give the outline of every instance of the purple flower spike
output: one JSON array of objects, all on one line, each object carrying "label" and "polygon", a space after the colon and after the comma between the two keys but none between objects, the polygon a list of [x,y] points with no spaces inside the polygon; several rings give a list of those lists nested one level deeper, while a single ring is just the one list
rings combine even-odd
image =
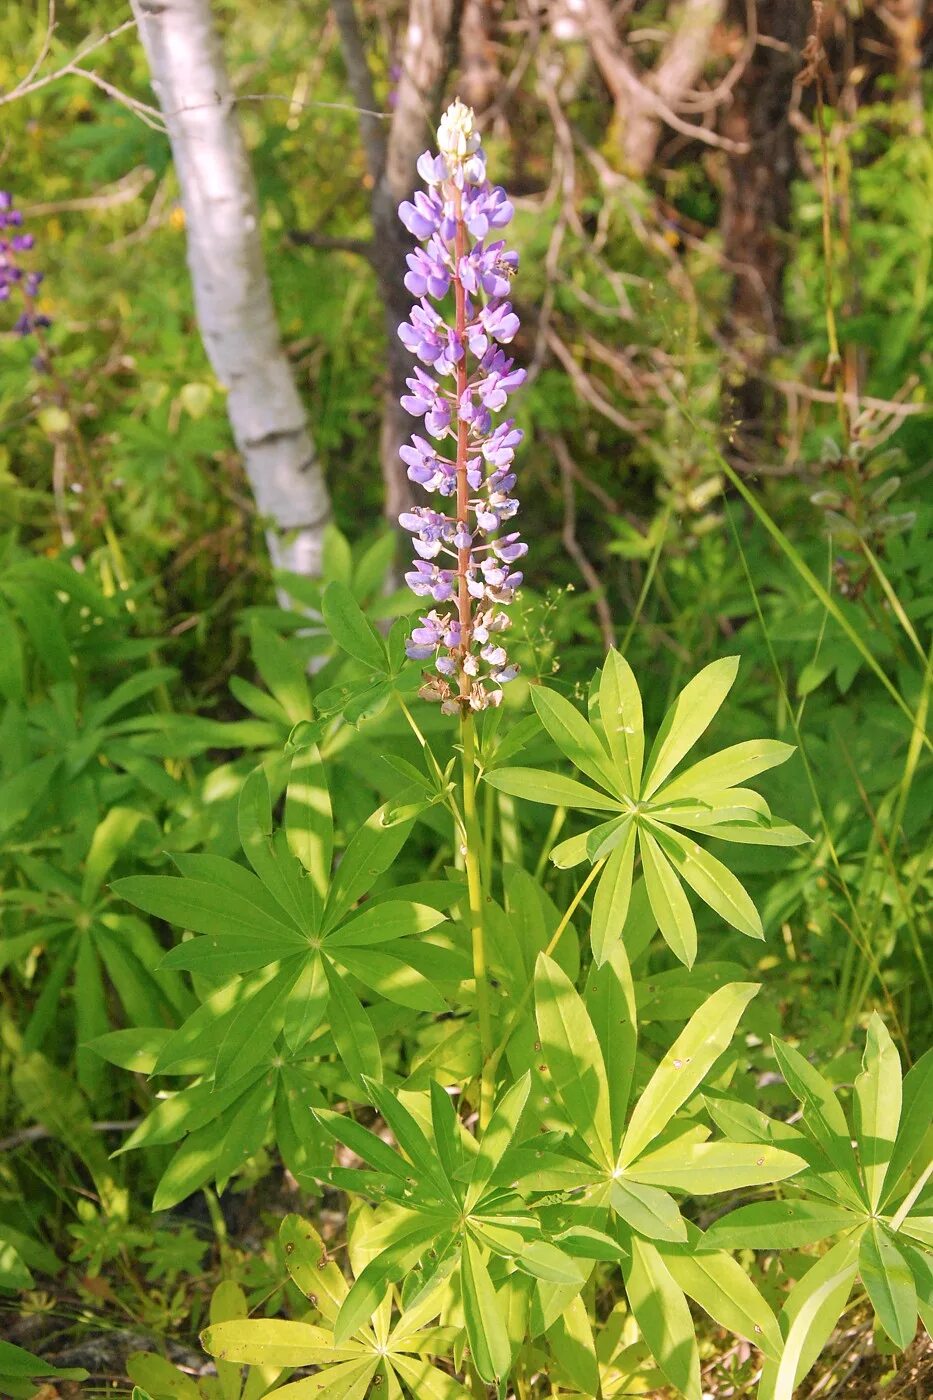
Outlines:
[{"label": "purple flower spike", "polygon": [[42,272],[24,269],[19,262],[19,255],[33,250],[35,239],[31,233],[14,233],[7,236],[7,230],[21,228],[23,221],[22,212],[16,209],[11,192],[0,190],[0,302],[9,300],[14,292],[26,303],[13,325],[14,334],[25,337],[52,324],[48,317],[38,312],[34,304],[43,276]]},{"label": "purple flower spike", "polygon": [[[441,605],[421,618],[407,644],[408,657],[421,661],[433,659],[439,679],[431,679],[421,694],[440,701],[445,714],[466,713],[500,704],[501,686],[518,674],[501,640],[511,621],[502,606],[512,603],[523,576],[510,568],[528,552],[518,533],[499,533],[518,508],[512,462],[523,435],[511,419],[493,423],[526,376],[501,347],[515,339],[520,322],[508,298],[519,256],[491,233],[507,226],[514,210],[503,189],[490,185],[472,111],[457,100],[444,114],[438,132],[438,154],[424,152],[416,166],[428,189],[399,207],[401,221],[423,246],[408,254],[405,286],[416,300],[409,319],[398,328],[403,345],[432,372],[415,366],[400,404],[436,439],[456,438],[456,457],[453,461],[418,434],[400,451],[411,481],[451,502],[445,511],[422,505],[400,515],[400,524],[412,534],[416,556],[406,580],[415,594]],[[444,300],[453,287],[455,310],[451,323],[430,303]]]}]

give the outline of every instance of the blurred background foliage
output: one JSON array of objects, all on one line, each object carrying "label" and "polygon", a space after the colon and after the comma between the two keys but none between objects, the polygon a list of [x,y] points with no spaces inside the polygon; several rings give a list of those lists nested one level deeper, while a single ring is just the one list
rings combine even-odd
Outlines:
[{"label": "blurred background foliage", "polygon": [[[733,738],[769,732],[801,748],[767,791],[787,817],[814,834],[814,844],[786,859],[744,848],[737,867],[763,910],[769,940],[760,953],[721,932],[717,954],[767,973],[761,1028],[801,1037],[840,1083],[852,1078],[856,1029],[877,1005],[908,1060],[930,1044],[931,1010],[930,638],[933,592],[930,402],[933,391],[933,151],[923,7],[866,0],[718,5],[699,69],[642,169],[631,159],[608,74],[576,3],[468,3],[446,88],[475,103],[495,173],[515,196],[522,334],[514,349],[531,374],[520,399],[523,532],[532,545],[519,621],[524,680],[509,689],[510,712],[528,714],[527,682],[547,676],[573,696],[613,640],[634,665],[654,724],[679,686],[707,660],[740,652]],[[36,237],[56,378],[36,368],[32,343],[0,334],[0,662],[3,879],[2,1115],[7,1125],[0,1162],[0,1286],[32,1286],[19,1341],[59,1336],[104,1302],[113,1325],[165,1337],[194,1331],[207,1294],[189,1272],[210,1245],[257,1298],[269,1284],[268,1266],[229,1237],[237,1211],[207,1193],[185,1218],[142,1228],[143,1266],[130,1260],[128,1222],[165,1162],[106,1158],[106,1124],[133,1120],[152,1100],[144,1075],[115,1077],[81,1044],[111,1028],[174,1023],[191,993],[156,967],[167,933],[132,916],[106,889],[115,874],[165,866],[168,851],[234,849],[233,802],[246,771],[285,740],[296,718],[286,699],[315,654],[314,695],[341,680],[341,665],[302,614],[278,608],[262,534],[194,319],[182,208],[129,10],[98,0],[58,0],[48,56],[29,78],[48,29],[48,9],[19,0],[0,15],[0,186],[13,191]],[[376,446],[386,379],[382,306],[371,262],[368,178],[334,13],[323,0],[215,5],[261,199],[263,236],[281,327],[335,505],[324,568],[391,616],[397,598]],[[407,747],[399,720],[384,713],[333,745],[337,810],[348,830],[399,785],[378,753]],[[660,65],[680,19],[677,5],[651,0],[617,7],[622,54],[647,73]],[[408,6],[391,0],[358,4],[377,100],[388,114]],[[262,1147],[230,1188],[243,1201],[272,1170]],[[517,829],[502,815],[502,840],[542,843],[545,829]],[[40,1281],[70,1263],[58,1302]],[[313,608],[317,583],[293,596]],[[417,837],[402,859],[418,872]]]}]

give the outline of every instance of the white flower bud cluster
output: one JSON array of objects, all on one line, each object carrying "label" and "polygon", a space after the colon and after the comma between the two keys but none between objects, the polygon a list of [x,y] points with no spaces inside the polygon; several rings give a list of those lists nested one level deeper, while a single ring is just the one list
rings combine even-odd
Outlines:
[{"label": "white flower bud cluster", "polygon": [[448,108],[441,119],[437,134],[438,150],[445,158],[450,169],[463,163],[480,148],[480,136],[476,129],[473,109],[457,99]]}]

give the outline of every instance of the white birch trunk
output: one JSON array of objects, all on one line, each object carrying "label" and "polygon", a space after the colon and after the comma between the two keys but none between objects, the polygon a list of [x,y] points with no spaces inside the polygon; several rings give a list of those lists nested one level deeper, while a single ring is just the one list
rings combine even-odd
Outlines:
[{"label": "white birch trunk", "polygon": [[267,537],[273,565],[299,574],[319,573],[323,532],[330,515],[330,502],[291,369],[282,346],[260,241],[258,200],[248,156],[236,118],[234,100],[208,0],[130,0],[150,67],[152,83],[168,129],[186,222],[188,259],[199,326],[211,367],[228,392],[228,415],[260,515],[269,522]]}]

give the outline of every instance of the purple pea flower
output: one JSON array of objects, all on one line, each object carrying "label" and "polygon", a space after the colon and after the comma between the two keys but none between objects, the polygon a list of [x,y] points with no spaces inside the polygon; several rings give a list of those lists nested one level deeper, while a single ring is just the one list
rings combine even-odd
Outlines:
[{"label": "purple pea flower", "polygon": [[22,227],[23,219],[22,212],[15,208],[12,193],[0,189],[0,301],[8,301],[15,291],[25,302],[24,308],[14,323],[14,332],[23,338],[50,325],[50,319],[35,309],[35,302],[43,277],[41,272],[25,268],[20,264],[19,255],[33,250],[35,241],[32,233],[12,233],[8,231]]},{"label": "purple pea flower", "polygon": [[[413,630],[406,650],[413,660],[433,660],[438,676],[421,693],[441,701],[446,712],[462,714],[500,704],[503,685],[517,674],[501,638],[511,621],[503,608],[512,602],[524,576],[512,567],[528,552],[517,532],[499,533],[518,510],[512,464],[523,435],[510,418],[493,424],[526,376],[501,347],[513,341],[520,323],[508,297],[519,256],[490,233],[508,225],[514,210],[503,189],[490,184],[471,109],[456,101],[444,114],[438,132],[439,153],[425,152],[416,163],[427,188],[399,207],[400,220],[422,245],[409,255],[405,286],[417,300],[409,319],[398,328],[402,343],[431,373],[416,365],[400,403],[436,439],[456,437],[456,455],[453,461],[418,434],[400,451],[412,482],[451,502],[446,510],[421,505],[401,515],[400,524],[412,534],[416,557],[406,579],[415,594],[437,604]],[[431,304],[445,299],[452,286],[455,314],[448,320]]]}]

